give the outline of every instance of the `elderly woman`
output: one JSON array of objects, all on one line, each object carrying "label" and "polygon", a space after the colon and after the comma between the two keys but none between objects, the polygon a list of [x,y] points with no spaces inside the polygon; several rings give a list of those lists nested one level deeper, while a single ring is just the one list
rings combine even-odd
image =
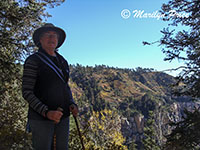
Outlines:
[{"label": "elderly woman", "polygon": [[57,48],[59,48],[63,43],[65,39],[66,35],[64,31],[60,28],[54,26],[53,24],[48,23],[43,26],[39,28],[34,32],[33,37],[34,44],[39,48],[38,52],[37,52],[28,57],[25,62],[24,67],[22,87],[23,97],[27,101],[29,105],[28,117],[31,133],[32,131],[33,148],[36,150],[49,150],[52,148],[54,135],[56,135],[56,150],[68,150],[69,123],[70,110],[74,116],[77,116],[78,110],[77,106],[72,98],[72,94],[70,88],[68,84],[69,76],[69,69],[67,61],[57,52]]}]

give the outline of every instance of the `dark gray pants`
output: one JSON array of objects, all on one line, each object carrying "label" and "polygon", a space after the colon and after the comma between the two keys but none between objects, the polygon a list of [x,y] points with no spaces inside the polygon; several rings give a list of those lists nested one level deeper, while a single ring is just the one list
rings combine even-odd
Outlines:
[{"label": "dark gray pants", "polygon": [[54,134],[56,134],[56,150],[68,150],[69,129],[69,117],[62,119],[61,120],[58,124],[56,124],[52,121],[48,120],[29,120],[30,128],[32,133],[32,137],[33,145],[34,150],[51,150],[53,143]]}]

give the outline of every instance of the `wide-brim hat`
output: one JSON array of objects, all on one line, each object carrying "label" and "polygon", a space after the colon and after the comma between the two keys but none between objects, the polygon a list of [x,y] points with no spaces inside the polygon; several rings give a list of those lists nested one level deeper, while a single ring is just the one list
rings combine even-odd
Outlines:
[{"label": "wide-brim hat", "polygon": [[65,31],[62,29],[53,25],[52,23],[46,23],[45,25],[35,30],[33,34],[33,40],[36,46],[39,47],[41,46],[40,41],[40,35],[45,32],[48,31],[55,31],[58,35],[59,36],[58,40],[58,44],[56,48],[58,48],[64,43],[66,36]]}]

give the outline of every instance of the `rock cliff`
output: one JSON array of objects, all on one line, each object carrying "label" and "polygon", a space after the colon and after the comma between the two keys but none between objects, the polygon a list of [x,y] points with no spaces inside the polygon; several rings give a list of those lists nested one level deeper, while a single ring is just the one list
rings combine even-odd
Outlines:
[{"label": "rock cliff", "polygon": [[[161,107],[156,110],[155,111],[154,115],[155,119],[155,129],[157,137],[157,141],[160,145],[167,140],[163,137],[166,135],[170,133],[172,128],[167,124],[171,121],[176,122],[181,120],[183,115],[184,115],[183,110],[186,109],[192,111],[195,107],[198,108],[200,107],[200,104],[193,102],[174,102],[168,106],[168,111],[162,109]],[[145,125],[145,121],[147,121],[147,117],[146,119],[141,113],[135,113],[134,115],[127,118],[122,118],[122,132],[123,134],[126,138],[126,143],[127,145],[131,143],[133,140],[134,139],[136,143],[139,143],[140,145],[142,138],[143,140],[143,133]]]}]

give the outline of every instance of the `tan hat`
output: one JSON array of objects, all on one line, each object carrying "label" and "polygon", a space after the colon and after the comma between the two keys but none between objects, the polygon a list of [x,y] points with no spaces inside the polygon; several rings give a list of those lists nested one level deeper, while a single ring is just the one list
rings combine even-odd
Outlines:
[{"label": "tan hat", "polygon": [[36,46],[39,47],[40,45],[40,37],[41,33],[43,33],[47,31],[54,31],[59,35],[58,44],[56,48],[59,48],[63,43],[65,41],[66,35],[64,30],[60,28],[55,26],[51,23],[46,23],[45,25],[35,30],[33,34],[33,40]]}]

